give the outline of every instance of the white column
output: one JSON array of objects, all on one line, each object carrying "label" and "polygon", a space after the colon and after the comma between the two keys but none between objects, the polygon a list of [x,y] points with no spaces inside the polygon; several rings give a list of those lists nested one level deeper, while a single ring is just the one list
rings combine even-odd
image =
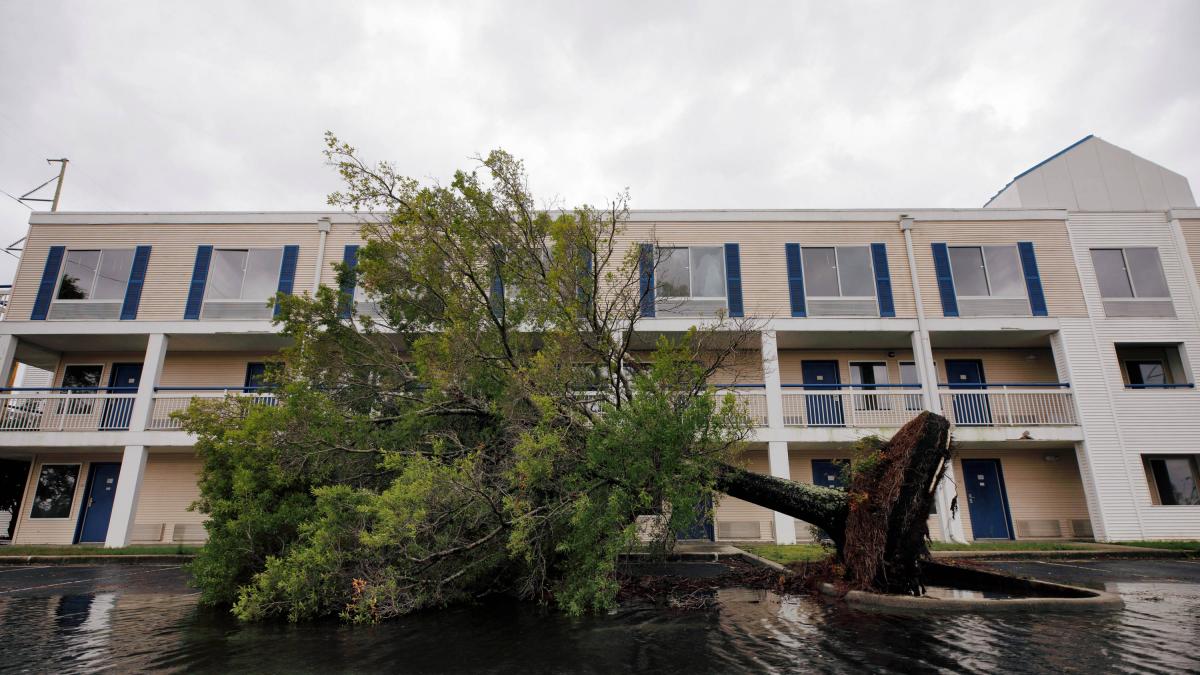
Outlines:
[{"label": "white column", "polygon": [[331,228],[331,219],[328,217],[321,217],[317,223],[317,228],[320,234],[317,257],[311,289],[311,295],[315,298],[319,288],[322,274],[325,263],[325,258],[327,238]]},{"label": "white column", "polygon": [[[761,352],[767,404],[768,427],[773,432],[784,430],[781,381],[779,371],[776,335],[775,331],[769,330],[761,332]],[[768,441],[768,453],[769,471],[772,476],[790,480],[790,461],[787,441]],[[773,511],[776,544],[796,544],[794,520],[791,516]]]},{"label": "white column", "polygon": [[10,379],[13,373],[15,362],[15,355],[18,344],[18,338],[13,335],[0,335],[0,387],[6,387],[10,386]]},{"label": "white column", "polygon": [[127,446],[124,450],[111,514],[105,542],[105,548],[127,547],[134,522],[139,495],[148,453],[145,446]]},{"label": "white column", "polygon": [[[128,545],[134,521],[148,454],[147,448],[142,445],[125,446],[105,544],[109,548],[122,547]],[[163,334],[153,334],[149,338],[138,388],[131,413],[129,431],[134,432],[145,431],[149,424],[153,410],[155,390],[159,383],[168,345],[168,337]]]}]

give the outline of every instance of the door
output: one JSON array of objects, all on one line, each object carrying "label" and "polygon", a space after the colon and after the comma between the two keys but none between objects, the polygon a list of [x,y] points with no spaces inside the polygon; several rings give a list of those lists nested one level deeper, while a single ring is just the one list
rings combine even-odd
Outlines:
[{"label": "door", "polygon": [[101,420],[100,430],[119,430],[128,429],[131,416],[134,399],[130,394],[136,394],[142,371],[142,363],[128,363],[126,364],[114,364],[111,373],[108,392],[120,396],[108,399],[105,404],[104,413]]},{"label": "door", "polygon": [[[953,410],[956,424],[966,426],[983,426],[990,425],[992,421],[987,394],[982,393],[953,394]],[[949,389],[966,389],[979,390],[987,388],[981,360],[959,360],[947,359],[945,364]]]},{"label": "door", "polygon": [[963,480],[966,492],[974,539],[1012,539],[1009,514],[1002,474],[998,460],[988,459],[962,460]]},{"label": "door", "polygon": [[802,375],[804,384],[806,413],[809,426],[844,426],[844,420],[840,389],[840,381],[837,361],[802,361]]},{"label": "door", "polygon": [[697,504],[695,518],[691,524],[676,533],[676,539],[681,540],[714,540],[714,530],[712,521],[709,516],[712,509],[712,502],[710,498]]},{"label": "door", "polygon": [[92,543],[105,541],[113,506],[120,467],[120,463],[92,463],[89,475],[86,500],[81,510],[79,534],[78,543]]}]

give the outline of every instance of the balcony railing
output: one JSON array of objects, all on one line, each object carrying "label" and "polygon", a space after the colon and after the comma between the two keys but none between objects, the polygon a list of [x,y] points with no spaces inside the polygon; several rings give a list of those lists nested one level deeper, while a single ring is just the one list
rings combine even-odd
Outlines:
[{"label": "balcony railing", "polygon": [[148,430],[180,430],[183,423],[172,414],[188,407],[194,399],[222,399],[228,396],[242,396],[249,397],[253,404],[274,406],[277,401],[273,394],[254,387],[157,387],[155,392],[151,416],[147,426]]},{"label": "balcony railing", "polygon": [[0,388],[0,431],[104,431],[128,429],[136,391],[132,388],[111,387],[105,388]]},{"label": "balcony railing", "polygon": [[951,422],[959,426],[1019,427],[1032,426],[1072,426],[1078,424],[1072,393],[1066,383],[1007,383],[1003,384],[982,384],[940,385],[939,392],[944,413]]},{"label": "balcony railing", "polygon": [[919,385],[810,385],[785,384],[782,398],[784,425],[795,427],[900,427],[920,413],[924,407]]},{"label": "balcony railing", "polygon": [[767,398],[764,385],[718,385],[717,397],[731,393],[735,396],[737,403],[744,408],[754,427],[764,427],[768,425]]}]

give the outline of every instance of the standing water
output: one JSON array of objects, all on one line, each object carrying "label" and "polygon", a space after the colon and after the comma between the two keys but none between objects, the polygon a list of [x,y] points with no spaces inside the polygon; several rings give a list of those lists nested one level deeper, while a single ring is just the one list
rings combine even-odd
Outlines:
[{"label": "standing water", "polygon": [[1200,561],[1107,561],[1060,563],[994,563],[997,568],[1039,578],[1106,589],[1121,594],[1127,606],[1120,612],[989,615],[888,615],[863,612],[818,599],[742,589],[721,589],[715,609],[680,612],[647,604],[628,605],[609,615],[571,618],[524,604],[502,601],[423,614],[375,626],[347,626],[335,622],[240,625],[226,613],[197,607],[197,596],[180,567],[128,565],[41,567],[0,567],[0,670],[41,672],[173,670],[211,672],[377,672],[772,672],[952,671],[959,672],[1180,672],[1200,670]]}]

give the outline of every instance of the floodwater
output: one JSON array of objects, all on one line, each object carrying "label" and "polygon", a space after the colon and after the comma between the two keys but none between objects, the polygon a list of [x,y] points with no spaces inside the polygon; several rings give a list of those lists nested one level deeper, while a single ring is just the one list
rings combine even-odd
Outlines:
[{"label": "floodwater", "polygon": [[336,623],[241,625],[221,612],[202,609],[179,567],[135,565],[39,567],[0,567],[0,671],[70,672],[166,670],[212,672],[595,672],[958,672],[1196,672],[1200,664],[1200,561],[1023,562],[993,564],[1018,574],[1103,588],[1123,595],[1127,607],[1120,612],[937,616],[871,614],[809,597],[781,597],[770,592],[722,589],[716,609],[684,612],[644,605],[627,606],[610,615],[575,619],[506,601],[425,614],[377,626],[355,627]]}]

